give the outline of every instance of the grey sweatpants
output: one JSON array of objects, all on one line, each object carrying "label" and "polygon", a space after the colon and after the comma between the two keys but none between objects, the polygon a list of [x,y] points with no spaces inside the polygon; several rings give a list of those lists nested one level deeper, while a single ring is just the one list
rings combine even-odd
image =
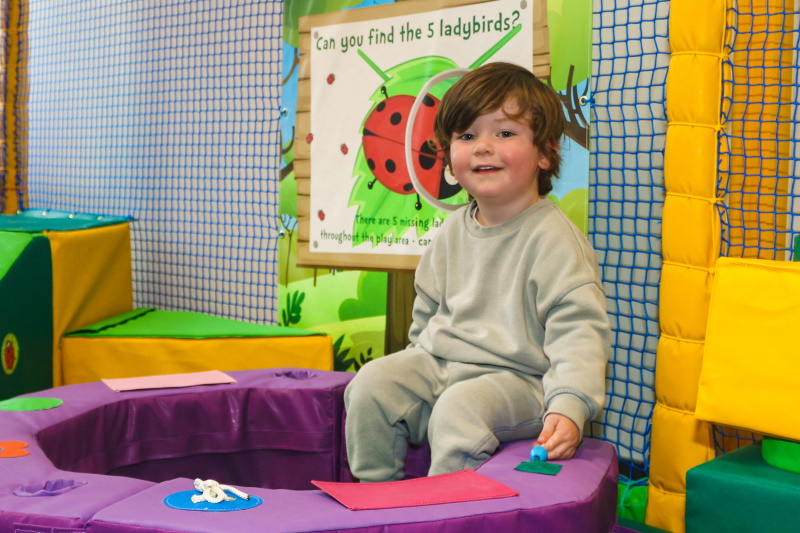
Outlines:
[{"label": "grey sweatpants", "polygon": [[435,357],[420,349],[408,349],[370,362],[360,369],[345,391],[347,452],[351,470],[354,476],[363,481],[376,482],[402,479],[408,443],[420,444],[428,437],[432,452],[429,476],[475,468],[495,453],[500,442],[537,437],[541,430],[544,411],[542,382],[540,378],[517,373],[504,368],[454,362]]}]

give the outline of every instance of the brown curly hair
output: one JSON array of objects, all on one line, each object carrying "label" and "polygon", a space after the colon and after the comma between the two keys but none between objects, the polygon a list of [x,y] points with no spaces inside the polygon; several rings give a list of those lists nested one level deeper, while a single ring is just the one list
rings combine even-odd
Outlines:
[{"label": "brown curly hair", "polygon": [[526,121],[533,131],[535,146],[550,163],[549,169],[540,169],[538,177],[538,193],[543,196],[552,190],[552,178],[557,177],[561,163],[559,151],[560,139],[564,132],[566,122],[560,97],[553,89],[523,67],[506,62],[493,62],[467,73],[447,91],[442,100],[435,119],[434,132],[435,138],[444,154],[445,164],[451,169],[450,152],[450,141],[453,134],[465,131],[480,115],[500,109],[508,100],[517,101],[519,112],[508,118]]}]

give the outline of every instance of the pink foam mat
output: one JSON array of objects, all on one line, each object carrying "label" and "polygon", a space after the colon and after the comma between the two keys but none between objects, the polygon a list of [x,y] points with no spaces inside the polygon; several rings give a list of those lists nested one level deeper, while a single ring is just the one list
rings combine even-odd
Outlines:
[{"label": "pink foam mat", "polygon": [[[30,443],[30,456],[0,460],[0,532],[51,532],[60,530],[119,533],[269,531],[300,532],[323,531],[408,531],[572,531],[608,533],[614,531],[617,487],[617,461],[611,444],[587,438],[574,459],[565,462],[558,476],[542,476],[518,471],[513,468],[527,457],[531,442],[509,443],[477,471],[519,492],[519,496],[489,500],[352,512],[324,492],[312,489],[311,480],[348,482],[343,454],[343,391],[353,374],[293,369],[230,372],[236,384],[117,393],[100,383],[67,386],[35,394],[65,400],[56,410],[27,412],[0,412],[0,440],[20,440]],[[181,511],[164,506],[163,499],[173,493],[192,489],[193,478],[212,478],[263,498],[264,503],[252,509],[222,513]],[[53,496],[42,495],[50,487],[59,488]],[[15,493],[36,493],[41,495],[22,497]]]}]

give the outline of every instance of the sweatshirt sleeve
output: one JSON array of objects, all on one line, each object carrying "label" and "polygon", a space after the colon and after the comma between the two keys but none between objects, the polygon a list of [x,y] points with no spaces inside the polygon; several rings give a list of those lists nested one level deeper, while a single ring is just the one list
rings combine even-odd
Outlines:
[{"label": "sweatshirt sleeve", "polygon": [[441,300],[441,294],[437,286],[435,272],[433,268],[436,242],[435,240],[430,249],[423,254],[415,274],[415,289],[416,295],[412,310],[412,323],[409,330],[409,348],[418,346],[419,337],[439,307]]},{"label": "sweatshirt sleeve", "polygon": [[546,414],[559,413],[573,420],[581,430],[587,420],[591,420],[599,414],[605,404],[605,373],[610,354],[610,329],[603,291],[597,281],[588,281],[571,288],[555,301],[548,311],[546,317],[544,350],[550,362],[550,367],[543,377],[543,384],[545,395]]}]

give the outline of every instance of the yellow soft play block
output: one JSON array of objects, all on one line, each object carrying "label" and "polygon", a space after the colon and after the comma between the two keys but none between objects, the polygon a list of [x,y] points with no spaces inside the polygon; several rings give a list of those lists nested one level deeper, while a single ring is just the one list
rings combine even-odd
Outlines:
[{"label": "yellow soft play block", "polygon": [[45,235],[49,238],[52,252],[53,276],[53,323],[54,337],[53,360],[53,376],[54,386],[69,384],[64,378],[63,354],[59,342],[61,335],[74,329],[108,317],[129,311],[133,308],[130,235],[129,223],[73,231],[46,231]]},{"label": "yellow soft play block", "polygon": [[800,322],[800,264],[780,261],[722,258],[717,261],[716,275],[712,290],[705,351],[699,385],[696,416],[703,420],[794,440],[800,440],[800,410],[796,409],[800,380],[800,359],[798,355],[797,329]]},{"label": "yellow soft play block", "polygon": [[294,367],[333,370],[333,354],[331,338],[327,335],[300,329],[248,323],[192,312],[166,311],[148,308],[135,310],[71,332],[62,338],[62,353],[65,384],[75,384],[113,378],[122,378],[216,370],[227,371],[285,367]]}]

